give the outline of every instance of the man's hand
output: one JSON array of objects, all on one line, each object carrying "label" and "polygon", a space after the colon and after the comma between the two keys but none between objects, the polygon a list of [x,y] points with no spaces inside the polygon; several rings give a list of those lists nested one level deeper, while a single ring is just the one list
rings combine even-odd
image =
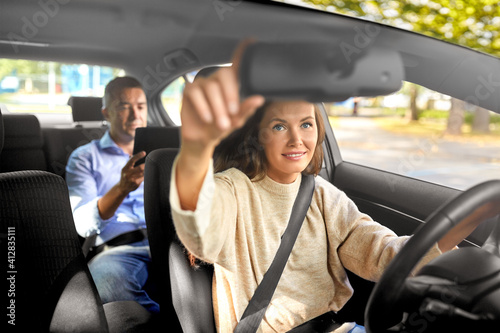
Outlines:
[{"label": "man's hand", "polygon": [[125,166],[122,168],[120,181],[118,185],[125,195],[137,189],[144,180],[144,163],[134,167],[135,163],[147,154],[143,151],[132,156]]},{"label": "man's hand", "polygon": [[122,168],[120,182],[113,187],[102,197],[98,200],[97,204],[100,216],[103,220],[110,219],[115,213],[118,208],[129,193],[137,189],[144,180],[144,164],[139,165],[134,167],[135,163],[147,154],[143,151],[132,156],[125,166]]}]

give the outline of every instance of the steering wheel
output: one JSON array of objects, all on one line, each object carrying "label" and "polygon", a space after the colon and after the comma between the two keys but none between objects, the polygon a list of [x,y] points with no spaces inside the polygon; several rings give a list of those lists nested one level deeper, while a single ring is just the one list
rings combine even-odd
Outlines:
[{"label": "steering wheel", "polygon": [[[403,294],[407,277],[422,257],[426,254],[429,249],[453,228],[462,222],[465,224],[472,223],[496,216],[500,213],[500,180],[493,180],[477,185],[462,193],[436,210],[428,219],[426,223],[419,227],[415,233],[392,261],[381,277],[380,281],[376,284],[368,302],[365,314],[365,327],[368,332],[382,332],[394,324],[389,324],[390,320],[396,318],[393,314],[399,315],[401,319],[402,311],[397,305]],[[498,237],[492,233],[489,238]],[[500,242],[500,239],[495,239],[496,243]]]}]

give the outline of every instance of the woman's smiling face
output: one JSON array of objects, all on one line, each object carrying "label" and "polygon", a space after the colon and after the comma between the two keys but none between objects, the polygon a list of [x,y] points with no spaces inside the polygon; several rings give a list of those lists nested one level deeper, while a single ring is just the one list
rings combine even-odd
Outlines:
[{"label": "woman's smiling face", "polygon": [[268,163],[267,168],[267,175],[272,179],[280,183],[291,183],[297,178],[298,174],[305,170],[313,157],[318,139],[318,132],[316,122],[314,105],[310,103],[301,101],[294,101],[290,102],[276,102],[267,107],[265,114],[261,122],[260,141],[264,148],[265,155]]}]

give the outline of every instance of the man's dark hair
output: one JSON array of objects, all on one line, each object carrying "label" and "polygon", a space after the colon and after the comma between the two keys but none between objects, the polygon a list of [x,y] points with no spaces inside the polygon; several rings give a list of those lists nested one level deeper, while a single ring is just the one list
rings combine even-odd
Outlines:
[{"label": "man's dark hair", "polygon": [[105,93],[103,99],[103,108],[108,107],[111,103],[113,99],[119,97],[119,95],[124,89],[131,88],[138,88],[143,89],[141,83],[137,79],[127,76],[122,77],[117,77],[110,81],[107,85],[105,89]]}]

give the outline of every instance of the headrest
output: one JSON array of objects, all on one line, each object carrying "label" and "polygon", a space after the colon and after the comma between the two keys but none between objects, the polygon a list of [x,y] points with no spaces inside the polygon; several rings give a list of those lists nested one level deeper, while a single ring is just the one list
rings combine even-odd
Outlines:
[{"label": "headrest", "polygon": [[134,154],[143,151],[149,153],[154,150],[162,148],[180,148],[180,127],[173,126],[171,127],[145,127],[137,128],[136,130],[134,142]]},{"label": "headrest", "polygon": [[[141,151],[145,151],[147,155],[154,150],[162,148],[180,148],[180,127],[143,127],[141,128],[137,128],[135,133],[133,154],[135,154]],[[141,163],[145,161],[145,158],[138,161],[136,165]]]},{"label": "headrest", "polygon": [[3,131],[3,146],[6,150],[21,149],[40,149],[43,145],[41,127],[38,118],[32,114],[16,114],[10,113],[3,116],[3,122],[4,126]]},{"label": "headrest", "polygon": [[98,97],[87,97],[71,96],[68,101],[68,105],[70,105],[72,109],[73,120],[74,122],[91,121],[105,121],[101,111],[102,107],[102,98]]},{"label": "headrest", "polygon": [[4,142],[4,132],[3,119],[1,109],[0,107],[0,155],[3,148]]}]

